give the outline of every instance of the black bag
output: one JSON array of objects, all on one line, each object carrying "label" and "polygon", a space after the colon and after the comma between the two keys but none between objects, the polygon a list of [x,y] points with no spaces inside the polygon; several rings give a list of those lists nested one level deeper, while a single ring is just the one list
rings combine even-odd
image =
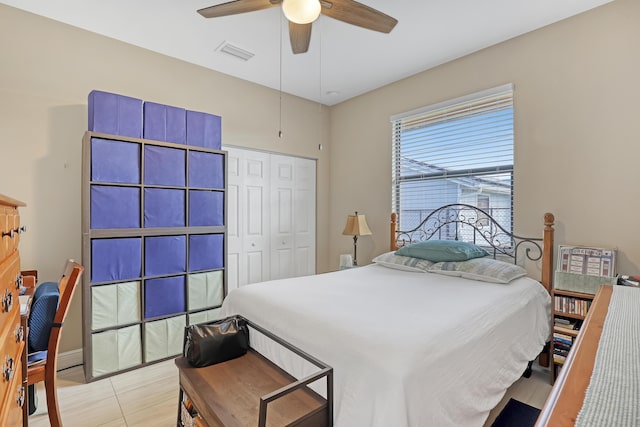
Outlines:
[{"label": "black bag", "polygon": [[249,347],[249,332],[245,319],[238,316],[233,316],[221,320],[206,324],[197,324],[186,327],[185,334],[185,356],[190,364],[195,367],[203,367],[233,359],[244,355],[247,351]]}]

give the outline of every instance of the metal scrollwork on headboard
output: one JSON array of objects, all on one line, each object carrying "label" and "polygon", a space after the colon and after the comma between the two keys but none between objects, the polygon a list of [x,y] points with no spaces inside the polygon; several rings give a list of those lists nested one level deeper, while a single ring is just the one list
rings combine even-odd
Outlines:
[{"label": "metal scrollwork on headboard", "polygon": [[539,261],[543,255],[542,238],[520,237],[508,231],[503,224],[511,222],[510,217],[501,222],[485,211],[477,207],[466,204],[450,204],[436,209],[423,219],[417,227],[407,231],[397,231],[395,243],[398,247],[430,239],[447,240],[462,240],[490,249],[494,258],[498,256],[511,258],[516,265],[518,262],[518,255],[524,253],[525,257],[532,261]]}]

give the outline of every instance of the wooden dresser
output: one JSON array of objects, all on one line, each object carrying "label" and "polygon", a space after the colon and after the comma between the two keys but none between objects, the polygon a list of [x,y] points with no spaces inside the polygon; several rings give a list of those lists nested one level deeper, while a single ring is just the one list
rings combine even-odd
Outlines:
[{"label": "wooden dresser", "polygon": [[593,372],[597,350],[612,294],[613,286],[601,286],[598,291],[577,338],[557,379],[536,423],[536,427],[573,427],[581,409],[587,388]]},{"label": "wooden dresser", "polygon": [[0,194],[0,229],[2,237],[0,244],[0,359],[2,379],[0,381],[0,426],[15,426],[26,425],[25,407],[26,393],[26,352],[25,345],[26,333],[24,325],[21,321],[19,295],[22,280],[18,247],[21,233],[26,229],[20,225],[18,207],[26,204]]}]

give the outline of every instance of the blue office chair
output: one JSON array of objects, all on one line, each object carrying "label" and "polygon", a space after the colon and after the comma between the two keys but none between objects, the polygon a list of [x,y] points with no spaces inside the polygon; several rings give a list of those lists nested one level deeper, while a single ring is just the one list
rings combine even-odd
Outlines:
[{"label": "blue office chair", "polygon": [[42,283],[36,287],[33,298],[28,323],[28,365],[27,374],[29,389],[29,415],[36,411],[36,401],[35,384],[44,381],[45,385],[49,418],[51,427],[58,427],[62,426],[57,399],[56,384],[57,356],[62,327],[66,316],[73,293],[84,269],[81,265],[70,259],[66,265],[64,273],[58,283],[50,282]]},{"label": "blue office chair", "polygon": [[[48,343],[51,329],[56,312],[58,308],[60,295],[57,282],[46,282],[40,284],[36,289],[33,296],[28,324],[28,365],[39,363],[46,360]],[[35,392],[35,383],[28,386],[29,400],[29,415],[33,414],[37,408],[37,395]]]}]

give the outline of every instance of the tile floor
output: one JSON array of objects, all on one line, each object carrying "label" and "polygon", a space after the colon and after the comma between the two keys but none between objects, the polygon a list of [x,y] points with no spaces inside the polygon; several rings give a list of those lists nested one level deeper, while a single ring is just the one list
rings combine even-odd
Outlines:
[{"label": "tile floor", "polygon": [[[58,373],[58,398],[62,420],[65,427],[89,427],[93,426],[126,427],[142,426],[167,427],[176,425],[178,401],[178,372],[173,359],[86,384],[82,367],[73,367]],[[44,390],[44,384],[40,383],[37,390],[38,396],[38,410],[29,419],[29,427],[49,427],[49,422],[46,407],[46,398]]]},{"label": "tile floor", "polygon": [[[173,359],[86,384],[82,367],[74,367],[58,372],[58,397],[62,419],[65,427],[91,427],[95,426],[118,427],[136,427],[140,426],[171,427],[176,425],[178,401],[178,374]],[[503,399],[490,414],[485,426],[489,427],[497,415],[511,397],[538,408],[542,407],[551,389],[548,370],[537,367],[529,379],[521,378],[510,387]],[[41,382],[38,386],[38,408],[35,414],[29,417],[29,426],[34,427],[49,427],[44,390],[44,386]]]}]

